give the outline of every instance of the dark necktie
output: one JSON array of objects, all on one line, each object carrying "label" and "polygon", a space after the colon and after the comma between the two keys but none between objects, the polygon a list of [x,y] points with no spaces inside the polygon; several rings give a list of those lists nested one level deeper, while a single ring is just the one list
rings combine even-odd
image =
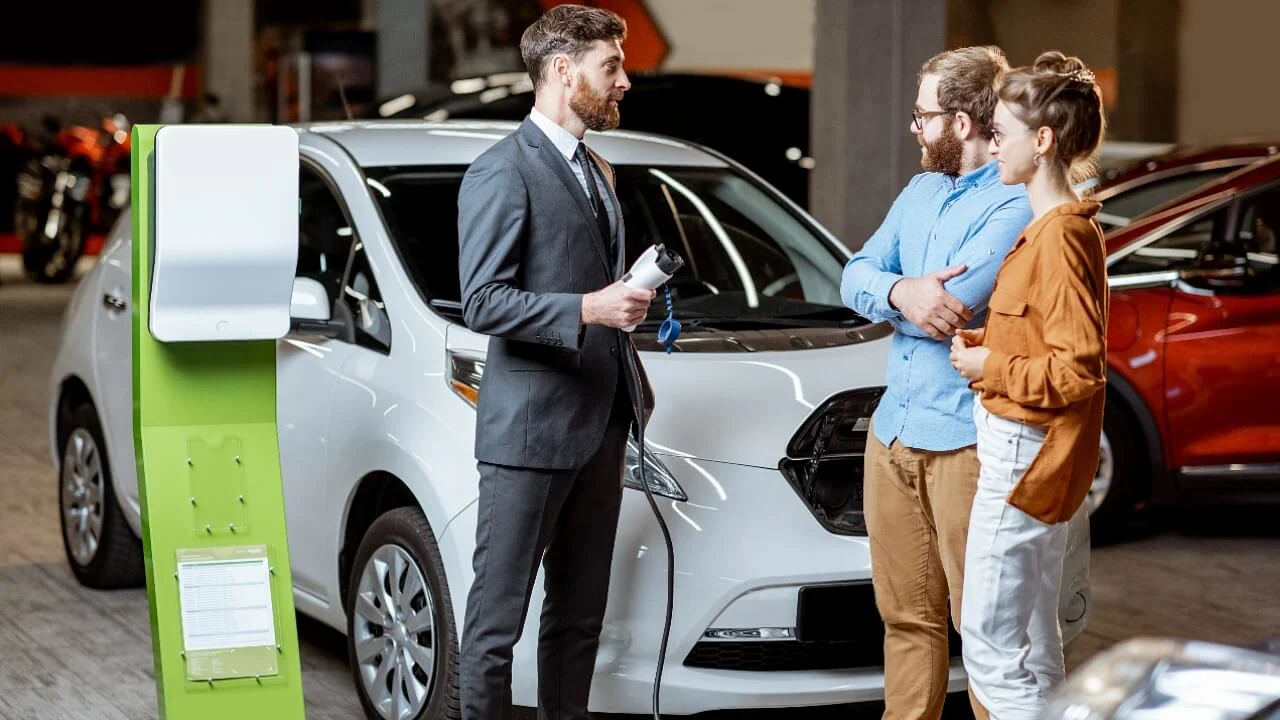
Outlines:
[{"label": "dark necktie", "polygon": [[585,143],[579,142],[575,154],[575,159],[583,173],[592,207],[606,247],[609,251],[613,253],[613,242],[608,215],[602,199],[599,194],[596,183],[596,175],[593,171],[594,163],[589,159],[586,148]]}]

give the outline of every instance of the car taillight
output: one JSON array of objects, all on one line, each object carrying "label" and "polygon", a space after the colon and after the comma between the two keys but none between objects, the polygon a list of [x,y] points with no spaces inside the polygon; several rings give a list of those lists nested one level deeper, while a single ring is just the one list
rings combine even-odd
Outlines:
[{"label": "car taillight", "polygon": [[779,469],[821,525],[832,533],[847,535],[866,535],[866,526],[863,511],[863,458],[872,415],[884,391],[882,387],[846,391],[827,400],[806,419],[788,444],[786,457],[780,461]]}]

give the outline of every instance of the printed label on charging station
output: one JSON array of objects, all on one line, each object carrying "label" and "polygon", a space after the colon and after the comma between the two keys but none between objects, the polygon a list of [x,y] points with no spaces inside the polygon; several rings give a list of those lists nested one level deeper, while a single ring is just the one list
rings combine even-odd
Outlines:
[{"label": "printed label on charging station", "polygon": [[277,646],[272,599],[271,568],[266,546],[253,546],[183,549],[177,550],[177,567],[184,651],[187,665],[187,679],[197,681],[278,675]]}]

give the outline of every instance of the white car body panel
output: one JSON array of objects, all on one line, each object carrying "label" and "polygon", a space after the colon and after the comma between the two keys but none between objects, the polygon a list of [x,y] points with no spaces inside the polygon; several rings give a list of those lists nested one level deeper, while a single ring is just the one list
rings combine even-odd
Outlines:
[{"label": "white car body panel", "polygon": [[[687,503],[657,498],[677,548],[675,610],[663,687],[663,712],[686,714],[721,708],[788,707],[882,699],[884,679],[879,669],[770,672],[747,672],[686,667],[683,660],[708,627],[794,627],[798,587],[815,583],[870,581],[867,538],[834,535],[821,527],[777,469],[788,441],[816,405],[841,390],[882,385],[890,339],[886,337],[833,348],[748,353],[642,353],[658,401],[646,441],[688,494]],[[447,351],[483,352],[488,340],[430,311],[402,265],[356,164],[464,164],[515,127],[506,123],[339,123],[300,130],[302,154],[325,169],[339,188],[375,276],[393,328],[390,353],[293,332],[278,344],[278,425],[290,552],[298,610],[345,633],[339,560],[349,513],[361,480],[373,473],[391,474],[411,490],[435,534],[445,565],[456,625],[461,630],[475,542],[477,473],[473,453],[475,410],[448,387]],[[101,301],[103,292],[129,291],[128,213],[69,308],[54,368],[50,439],[57,465],[56,406],[63,381],[76,377],[86,385],[102,419],[115,485],[131,527],[140,533],[132,428],[130,312],[111,316]],[[667,553],[644,493],[628,490],[624,496],[605,625],[592,698],[593,712],[648,713],[665,601]],[[614,164],[638,162],[723,166],[723,160],[674,141],[619,132],[592,138],[592,145]],[[538,580],[524,637],[515,650],[513,700],[522,706],[535,704],[537,625],[543,593]],[[1088,524],[1083,512],[1073,521],[1063,592],[1063,615],[1077,592],[1088,601]],[[1088,620],[1086,615],[1063,626],[1064,640],[1074,640]],[[956,660],[949,689],[964,689],[964,674]]]}]

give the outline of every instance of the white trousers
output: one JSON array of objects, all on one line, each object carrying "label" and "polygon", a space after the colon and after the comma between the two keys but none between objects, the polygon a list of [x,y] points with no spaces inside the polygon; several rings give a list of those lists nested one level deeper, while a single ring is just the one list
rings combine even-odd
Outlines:
[{"label": "white trousers", "polygon": [[1045,436],[1044,429],[994,416],[975,400],[974,407],[980,473],[968,528],[960,630],[964,665],[973,692],[989,712],[992,720],[1032,720],[1041,716],[1048,695],[1066,678],[1058,607],[1069,524],[1047,525],[1007,503],[1007,496],[1041,448]]}]

